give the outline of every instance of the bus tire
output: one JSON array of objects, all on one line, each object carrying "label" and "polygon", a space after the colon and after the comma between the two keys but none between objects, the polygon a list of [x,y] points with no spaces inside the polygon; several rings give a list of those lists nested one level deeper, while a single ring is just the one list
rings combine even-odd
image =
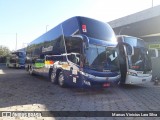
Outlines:
[{"label": "bus tire", "polygon": [[63,76],[62,70],[59,74],[58,79],[59,86],[64,88],[65,87],[66,87],[64,79],[64,74]]},{"label": "bus tire", "polygon": [[56,73],[52,70],[51,69],[49,76],[51,83],[56,84],[57,84]]}]

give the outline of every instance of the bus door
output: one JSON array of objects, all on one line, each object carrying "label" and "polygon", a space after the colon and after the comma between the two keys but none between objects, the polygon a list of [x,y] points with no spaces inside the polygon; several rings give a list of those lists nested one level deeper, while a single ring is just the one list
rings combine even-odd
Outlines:
[{"label": "bus door", "polygon": [[67,80],[68,78],[67,82],[70,82],[68,83],[74,86],[80,84],[79,77],[78,78],[78,73],[80,65],[80,54],[82,54],[82,39],[78,37],[68,37],[65,39],[67,54],[68,54],[67,56],[70,68],[70,70],[66,70],[66,75],[68,75]]},{"label": "bus door", "polygon": [[68,55],[69,64],[70,66],[70,70],[68,70],[68,76],[69,74],[68,78],[68,82],[73,85],[74,85],[78,84],[79,80],[78,82],[79,76],[78,75],[79,67],[78,66],[80,62],[80,55],[79,54],[71,53],[72,54]]},{"label": "bus door", "polygon": [[128,44],[123,42],[119,42],[118,44],[118,48],[119,54],[118,55],[120,68],[121,76],[121,83],[124,84],[126,79],[126,75],[129,68],[129,66],[131,63],[131,57],[133,53],[133,49],[132,46],[131,46]]}]

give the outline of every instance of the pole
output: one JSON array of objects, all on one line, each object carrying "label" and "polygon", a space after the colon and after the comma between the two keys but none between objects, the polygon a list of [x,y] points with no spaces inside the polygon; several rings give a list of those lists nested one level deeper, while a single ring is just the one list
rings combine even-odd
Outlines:
[{"label": "pole", "polygon": [[152,1],[152,9],[153,7],[153,0]]},{"label": "pole", "polygon": [[46,25],[46,33],[47,31],[47,27],[50,25]]}]

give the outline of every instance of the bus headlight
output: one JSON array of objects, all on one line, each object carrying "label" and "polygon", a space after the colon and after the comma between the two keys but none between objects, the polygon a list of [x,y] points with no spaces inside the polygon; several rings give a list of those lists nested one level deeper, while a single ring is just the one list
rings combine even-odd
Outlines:
[{"label": "bus headlight", "polygon": [[129,70],[127,73],[128,75],[137,76],[137,74],[133,72],[129,72]]}]

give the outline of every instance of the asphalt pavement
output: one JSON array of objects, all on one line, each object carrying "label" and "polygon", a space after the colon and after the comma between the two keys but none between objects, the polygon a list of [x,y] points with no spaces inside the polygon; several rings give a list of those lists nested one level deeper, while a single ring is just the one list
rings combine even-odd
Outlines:
[{"label": "asphalt pavement", "polygon": [[[32,76],[28,74],[28,72],[23,69],[19,69],[7,68],[1,65],[0,70],[0,111],[95,111],[93,112],[100,111],[141,111],[160,111],[160,85],[156,85],[152,82],[142,85],[130,85],[122,87],[115,85],[108,88],[99,90],[97,89],[90,89],[84,90],[73,88],[62,88],[57,85],[52,84],[49,80],[43,77],[37,76]],[[88,116],[82,117],[57,117],[51,116],[53,117],[35,117],[29,118],[23,117],[15,117],[10,119],[15,119],[22,120],[20,119],[47,120],[59,120],[64,119],[64,120],[68,119],[75,120],[83,119],[91,120],[102,119],[107,120],[105,119],[116,120],[144,120],[148,119],[149,120],[153,119],[158,120],[160,119],[157,117],[99,117],[86,117]],[[0,117],[0,119],[8,119],[7,117]]]}]

